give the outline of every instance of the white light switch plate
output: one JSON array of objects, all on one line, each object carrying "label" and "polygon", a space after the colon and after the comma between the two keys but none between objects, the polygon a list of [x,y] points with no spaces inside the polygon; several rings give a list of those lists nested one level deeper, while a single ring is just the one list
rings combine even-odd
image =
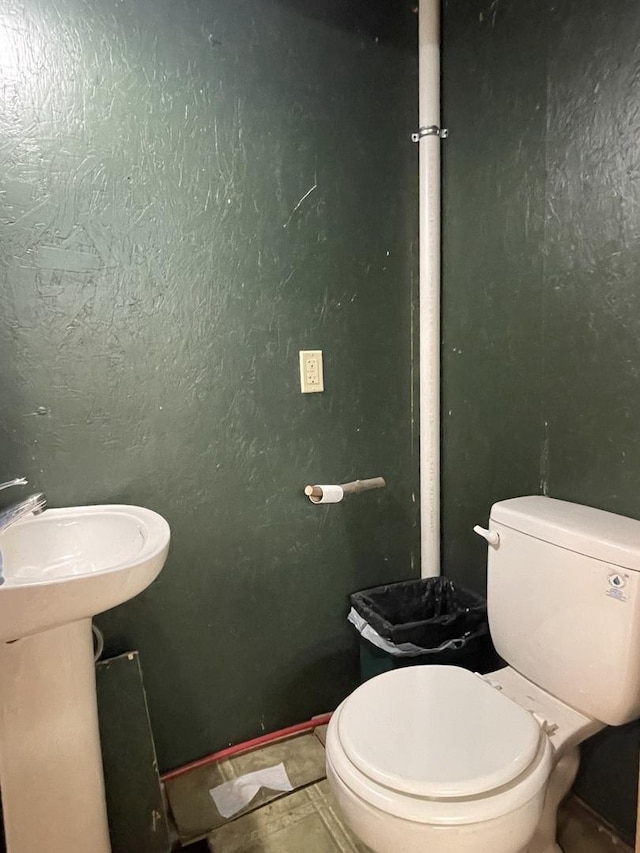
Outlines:
[{"label": "white light switch plate", "polygon": [[314,393],[324,391],[323,366],[323,358],[321,350],[299,351],[300,367],[300,380],[302,393]]}]

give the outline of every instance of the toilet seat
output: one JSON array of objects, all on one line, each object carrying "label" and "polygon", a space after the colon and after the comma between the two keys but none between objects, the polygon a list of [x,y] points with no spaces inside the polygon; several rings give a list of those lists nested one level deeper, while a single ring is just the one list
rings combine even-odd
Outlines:
[{"label": "toilet seat", "polygon": [[420,666],[393,670],[363,684],[338,708],[331,722],[327,744],[327,760],[333,770],[354,793],[370,804],[399,817],[426,823],[445,824],[471,823],[504,815],[536,796],[545,784],[551,769],[552,746],[533,715],[476,675],[457,667],[443,666]]},{"label": "toilet seat", "polygon": [[366,682],[349,697],[340,716],[338,730],[341,744],[351,762],[366,776],[388,787],[414,795],[440,798],[469,796],[495,789],[512,781],[530,766],[536,754],[543,733],[532,715],[479,677],[459,667],[447,666],[423,666],[396,670]]}]

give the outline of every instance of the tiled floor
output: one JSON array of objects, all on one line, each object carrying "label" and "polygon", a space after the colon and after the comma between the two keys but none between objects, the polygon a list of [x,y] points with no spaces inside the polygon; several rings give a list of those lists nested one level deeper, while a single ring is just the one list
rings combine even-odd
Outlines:
[{"label": "tiled floor", "polygon": [[574,799],[570,799],[561,809],[559,817],[559,840],[565,853],[633,853],[632,849],[615,837],[601,825],[593,814]]},{"label": "tiled floor", "polygon": [[[233,759],[225,765],[198,771],[167,792],[187,853],[367,853],[367,849],[356,839],[342,822],[323,774],[323,749],[325,729],[321,728],[316,733],[280,742],[264,749]],[[213,785],[283,760],[295,790],[285,796],[264,793],[237,817],[226,821],[217,813],[208,792]],[[565,853],[633,853],[632,849],[613,837],[579,801],[572,799],[561,810],[559,821],[559,840]],[[187,846],[188,841],[206,833],[208,837]]]},{"label": "tiled floor", "polygon": [[359,843],[343,823],[333,801],[326,779],[320,782],[294,792],[214,831],[209,837],[210,850],[216,853],[368,853],[368,848]]},{"label": "tiled floor", "polygon": [[[166,783],[166,792],[179,837],[183,843],[206,836],[209,832],[228,823],[219,813],[209,793],[211,788],[242,776],[247,773],[284,763],[292,787],[298,790],[323,779],[325,775],[324,749],[320,739],[312,733],[274,743],[260,749],[211,765],[197,769]],[[262,788],[249,806],[240,813],[235,822],[244,814],[252,812],[283,795]]]}]

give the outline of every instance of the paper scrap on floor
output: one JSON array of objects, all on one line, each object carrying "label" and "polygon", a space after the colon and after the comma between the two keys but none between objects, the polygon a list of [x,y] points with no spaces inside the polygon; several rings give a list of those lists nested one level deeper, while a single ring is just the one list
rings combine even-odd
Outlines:
[{"label": "paper scrap on floor", "polygon": [[249,773],[210,789],[209,792],[220,814],[225,818],[230,818],[246,807],[253,799],[262,787],[284,793],[292,791],[293,787],[286,772],[284,762],[280,764]]}]

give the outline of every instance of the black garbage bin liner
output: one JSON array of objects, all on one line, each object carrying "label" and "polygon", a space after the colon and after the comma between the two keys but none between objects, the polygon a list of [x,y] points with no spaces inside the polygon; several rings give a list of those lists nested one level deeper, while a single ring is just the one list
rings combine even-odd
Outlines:
[{"label": "black garbage bin liner", "polygon": [[487,613],[485,600],[472,592],[455,586],[448,578],[434,577],[390,584],[354,593],[350,597],[351,606],[380,636],[394,644],[411,643],[424,649],[435,649],[448,641],[476,634],[484,634],[487,629]]}]

